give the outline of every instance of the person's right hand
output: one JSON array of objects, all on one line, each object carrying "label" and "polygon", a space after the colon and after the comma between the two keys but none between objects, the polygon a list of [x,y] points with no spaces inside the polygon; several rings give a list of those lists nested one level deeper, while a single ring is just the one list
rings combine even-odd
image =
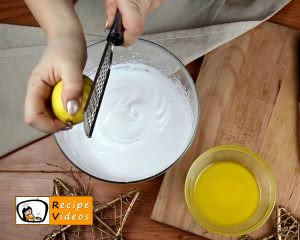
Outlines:
[{"label": "person's right hand", "polygon": [[38,64],[32,72],[31,76],[28,83],[27,93],[25,103],[25,121],[28,125],[45,132],[54,132],[62,129],[67,126],[54,116],[51,105],[51,98],[52,90],[58,81],[62,80],[62,84],[63,88],[62,93],[62,100],[65,108],[70,115],[74,115],[80,107],[81,102],[83,81],[82,72],[85,65],[87,56],[85,38],[81,35],[69,35],[65,36],[61,36],[48,39],[48,43],[45,51]]},{"label": "person's right hand", "polygon": [[124,32],[124,42],[123,46],[128,46],[132,44],[142,33],[144,28],[144,24],[147,16],[156,8],[160,5],[163,0],[105,0],[105,7],[107,18],[107,28],[111,28],[115,16],[118,10],[122,13],[122,20],[125,31]]}]

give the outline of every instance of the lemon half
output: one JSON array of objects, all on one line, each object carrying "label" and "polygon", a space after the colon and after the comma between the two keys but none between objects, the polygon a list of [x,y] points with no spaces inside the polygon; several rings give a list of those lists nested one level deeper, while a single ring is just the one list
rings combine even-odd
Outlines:
[{"label": "lemon half", "polygon": [[52,94],[51,100],[52,104],[52,108],[55,115],[59,120],[67,124],[68,123],[76,124],[82,122],[84,118],[84,108],[86,104],[89,95],[93,82],[90,78],[84,75],[83,76],[83,89],[82,100],[80,108],[77,113],[73,116],[69,115],[69,114],[66,110],[63,105],[62,98],[62,81],[58,82],[53,89]]}]

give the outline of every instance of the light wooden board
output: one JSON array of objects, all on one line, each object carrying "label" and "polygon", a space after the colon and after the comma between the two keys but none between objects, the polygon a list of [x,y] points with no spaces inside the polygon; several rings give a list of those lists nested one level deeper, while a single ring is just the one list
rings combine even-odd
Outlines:
[{"label": "light wooden board", "polygon": [[[208,232],[197,224],[193,219],[187,208],[184,197],[184,182],[189,167],[199,154],[211,147],[221,144],[235,143],[248,147],[261,154],[270,165],[276,177],[278,190],[278,196],[277,203],[287,207],[291,212],[300,218],[300,178],[298,146],[298,126],[297,83],[298,79],[297,72],[297,44],[299,33],[288,28],[269,23],[265,23],[260,26],[232,41],[222,46],[205,56],[196,85],[200,98],[201,112],[199,129],[192,145],[187,153],[180,162],[171,169],[165,176],[152,213],[152,219],[211,239],[221,239],[225,238]],[[254,237],[261,237],[271,232],[270,218],[266,224],[250,235]]]}]

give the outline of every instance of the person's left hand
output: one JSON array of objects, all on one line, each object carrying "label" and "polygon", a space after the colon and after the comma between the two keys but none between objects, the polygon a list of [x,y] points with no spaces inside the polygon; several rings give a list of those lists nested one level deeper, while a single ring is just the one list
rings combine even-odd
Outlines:
[{"label": "person's left hand", "polygon": [[33,71],[28,82],[27,93],[25,101],[25,122],[29,125],[41,131],[51,133],[62,129],[66,127],[66,125],[54,116],[50,102],[53,88],[62,79],[63,90],[62,88],[62,99],[64,107],[71,116],[75,115],[81,105],[83,80],[82,73],[86,60],[86,46],[84,36],[80,34],[77,36],[71,34],[65,36],[48,38],[47,48],[38,64]]}]

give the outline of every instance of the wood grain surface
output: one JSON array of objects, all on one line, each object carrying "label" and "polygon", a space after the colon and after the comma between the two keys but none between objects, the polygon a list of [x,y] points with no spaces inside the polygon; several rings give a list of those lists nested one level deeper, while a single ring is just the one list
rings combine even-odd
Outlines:
[{"label": "wood grain surface", "polygon": [[[36,240],[40,239],[54,227],[50,226],[15,226],[13,221],[14,211],[14,197],[18,195],[39,195],[44,194],[49,196],[52,192],[52,179],[57,176],[67,180],[69,179],[60,170],[45,163],[57,164],[68,169],[71,165],[58,148],[52,135],[43,139],[10,154],[0,159],[0,178],[1,182],[0,187],[0,222],[1,226],[0,237],[1,240],[13,240],[17,239],[32,240]],[[136,188],[141,189],[141,197],[142,201],[137,202],[133,213],[124,229],[124,236],[128,239],[137,239],[141,240],[145,239],[180,239],[185,240],[202,239],[204,238],[149,220],[163,177],[161,176],[145,183],[130,185],[122,185],[110,184],[93,180],[92,184],[96,197],[100,200],[106,200],[112,198],[117,194]],[[4,23],[31,26],[39,26],[22,0],[0,0],[0,23]],[[300,0],[294,0],[273,17],[269,20],[296,29],[300,29]],[[202,60],[199,60],[189,65],[190,72],[196,77]]]},{"label": "wood grain surface", "polygon": [[[29,240],[35,240],[42,239],[47,233],[56,227],[43,225],[37,226],[28,226],[24,225],[16,226],[14,223],[14,196],[47,196],[52,195],[52,181],[54,177],[59,177],[66,181],[71,183],[71,180],[61,169],[47,165],[47,163],[55,164],[67,169],[73,167],[58,148],[53,137],[49,136],[37,142],[15,152],[0,159],[0,193],[1,191],[0,204],[1,214],[5,214],[5,218],[0,218],[1,227],[0,240],[14,240],[18,239]],[[120,194],[131,190],[137,188],[141,191],[140,199],[133,208],[133,212],[128,221],[123,232],[126,239],[138,240],[157,239],[187,239],[192,240],[200,238],[191,234],[180,230],[174,229],[150,220],[151,213],[163,176],[161,176],[143,183],[123,185],[121,184],[111,184],[92,179],[91,186],[95,199],[101,201],[107,201]],[[87,176],[84,173],[82,178],[88,182]]]},{"label": "wood grain surface", "polygon": [[[181,161],[177,164],[165,175],[152,215],[152,219],[212,239],[224,239],[202,229],[192,218],[187,208],[184,197],[184,187],[185,177],[190,166],[199,154],[211,147],[221,144],[238,144],[249,148],[257,152],[268,162],[276,177],[278,191],[277,204],[284,206],[296,215],[300,217],[300,175],[298,146],[298,113],[297,102],[298,98],[297,85],[298,78],[297,73],[297,45],[300,35],[297,31],[271,23],[264,23],[258,27],[210,52],[205,57],[196,84],[200,99],[201,113],[200,124],[197,135],[192,145]],[[272,231],[272,226],[269,221],[266,225],[251,235],[255,237],[263,237]]]}]

